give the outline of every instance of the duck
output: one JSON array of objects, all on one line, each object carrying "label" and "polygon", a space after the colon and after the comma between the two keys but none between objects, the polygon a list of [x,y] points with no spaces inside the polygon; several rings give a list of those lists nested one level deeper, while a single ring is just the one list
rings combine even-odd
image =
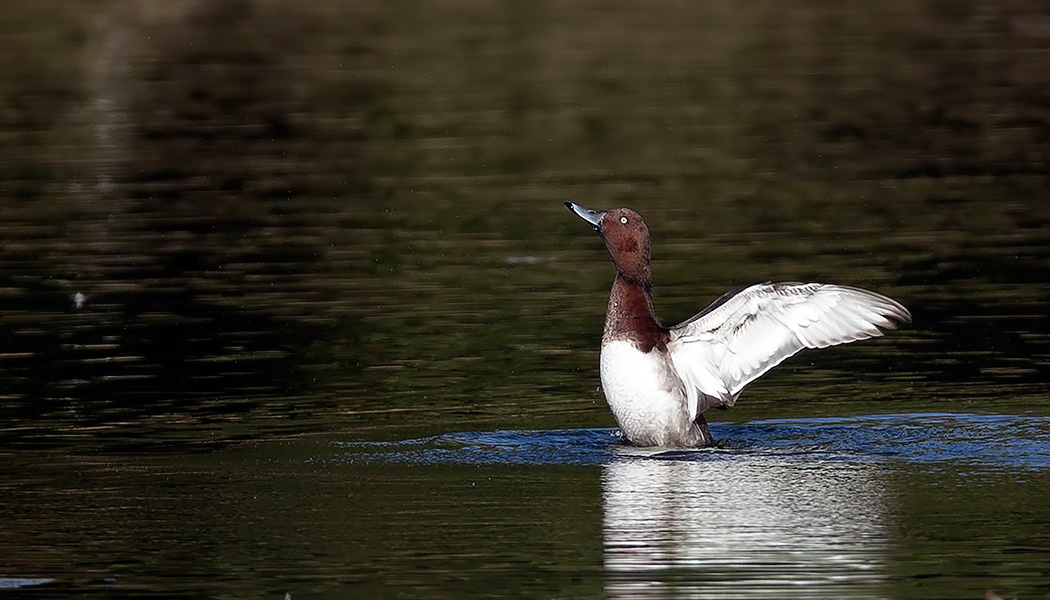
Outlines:
[{"label": "duck", "polygon": [[884,331],[912,321],[908,309],[889,297],[857,287],[820,283],[760,283],[725,293],[696,315],[673,327],[664,327],[654,312],[649,229],[640,214],[630,208],[590,209],[566,200],[568,209],[592,227],[602,238],[616,268],[601,341],[599,364],[600,385],[624,441],[633,446],[683,448],[715,446],[704,412],[712,408],[726,409],[734,406],[744,387],[801,350],[822,348],[882,336]]}]

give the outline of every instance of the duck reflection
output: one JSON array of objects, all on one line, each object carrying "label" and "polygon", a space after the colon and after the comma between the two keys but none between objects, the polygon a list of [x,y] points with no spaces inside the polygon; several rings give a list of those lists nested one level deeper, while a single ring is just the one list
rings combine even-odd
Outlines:
[{"label": "duck reflection", "polygon": [[886,571],[881,561],[888,546],[883,494],[876,465],[791,459],[767,456],[693,452],[646,454],[625,447],[622,457],[604,466],[602,481],[604,556],[608,596],[615,598],[689,597],[750,598],[879,598]]}]

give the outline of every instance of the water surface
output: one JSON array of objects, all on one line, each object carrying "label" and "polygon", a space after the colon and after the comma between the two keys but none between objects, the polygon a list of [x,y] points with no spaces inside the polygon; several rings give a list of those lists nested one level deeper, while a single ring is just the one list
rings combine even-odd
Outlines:
[{"label": "water surface", "polygon": [[[494,597],[979,598],[990,588],[1005,597],[1046,597],[1050,391],[1050,190],[1046,98],[1050,36],[1044,9],[1036,4],[897,2],[863,5],[661,2],[645,8],[556,2],[533,7],[445,2],[91,2],[76,0],[12,8],[0,27],[0,48],[19,58],[0,65],[0,513],[0,590],[34,597]],[[900,300],[915,315],[912,326],[861,344],[799,355],[750,386],[734,409],[709,416],[720,448],[691,452],[642,452],[620,445],[597,384],[597,348],[612,269],[600,240],[561,205],[565,198],[592,207],[632,206],[645,216],[652,232],[657,311],[667,324],[685,320],[727,290],[766,280],[823,281],[867,287]]]}]

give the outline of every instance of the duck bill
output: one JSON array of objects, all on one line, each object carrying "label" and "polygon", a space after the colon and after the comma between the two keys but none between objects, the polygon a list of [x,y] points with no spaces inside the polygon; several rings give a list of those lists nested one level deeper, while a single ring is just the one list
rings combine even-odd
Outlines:
[{"label": "duck bill", "polygon": [[564,204],[575,214],[582,219],[590,224],[595,230],[599,230],[602,219],[605,215],[607,211],[586,208],[572,202],[566,201]]}]

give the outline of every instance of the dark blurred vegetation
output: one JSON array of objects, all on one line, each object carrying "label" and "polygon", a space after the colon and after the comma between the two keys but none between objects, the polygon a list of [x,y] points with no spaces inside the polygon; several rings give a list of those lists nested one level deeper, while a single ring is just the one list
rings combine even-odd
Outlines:
[{"label": "dark blurred vegetation", "polygon": [[[385,197],[412,189],[434,201],[458,187],[456,177],[505,177],[531,185],[596,184],[596,200],[644,186],[687,187],[694,178],[744,184],[734,179],[816,179],[897,181],[925,201],[964,203],[971,194],[1001,193],[1020,225],[1045,225],[1048,159],[1050,15],[1039,2],[954,2],[822,3],[664,3],[642,9],[631,4],[426,2],[422,3],[253,0],[213,2],[46,1],[6,6],[0,41],[9,60],[0,68],[0,123],[6,204],[35,197],[110,177],[150,197],[208,195],[261,198],[248,217],[259,220],[276,210],[266,202],[301,193]],[[767,204],[805,203],[804,189]]]},{"label": "dark blurred vegetation", "polygon": [[[645,213],[657,235],[657,275],[668,320],[686,317],[724,289],[767,278],[844,277],[892,293],[905,287],[923,330],[914,341],[937,359],[919,370],[932,377],[984,371],[1022,380],[1045,370],[1050,164],[1050,15],[1040,2],[684,2],[370,2],[259,0],[156,2],[78,0],[6,1],[0,11],[0,189],[3,315],[0,321],[7,407],[39,428],[42,416],[94,419],[100,402],[117,411],[100,422],[121,422],[131,406],[191,428],[248,414],[281,420],[354,406],[364,412],[402,406],[507,420],[523,411],[522,391],[559,397],[551,406],[569,408],[566,386],[592,367],[594,338],[581,339],[580,317],[599,319],[608,273],[598,246],[560,211],[564,197],[595,207],[629,203]],[[346,399],[364,394],[382,400],[361,407]],[[270,402],[293,394],[311,400]]]}]

